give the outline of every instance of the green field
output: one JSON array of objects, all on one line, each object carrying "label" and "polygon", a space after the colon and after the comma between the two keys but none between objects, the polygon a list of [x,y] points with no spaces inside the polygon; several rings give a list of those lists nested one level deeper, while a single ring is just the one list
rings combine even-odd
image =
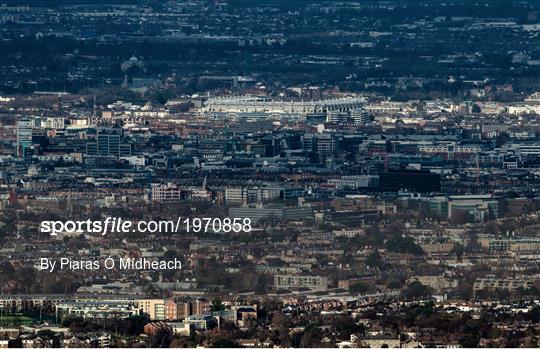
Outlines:
[{"label": "green field", "polygon": [[0,327],[4,326],[31,325],[33,323],[42,321],[46,321],[52,323],[56,322],[53,316],[42,315],[41,320],[40,319],[39,314],[29,313],[16,313],[14,314],[1,314],[0,319]]},{"label": "green field", "polygon": [[26,316],[22,314],[15,314],[3,315],[0,318],[0,324],[4,326],[17,325],[29,325],[33,323],[34,321],[35,320],[30,317]]}]

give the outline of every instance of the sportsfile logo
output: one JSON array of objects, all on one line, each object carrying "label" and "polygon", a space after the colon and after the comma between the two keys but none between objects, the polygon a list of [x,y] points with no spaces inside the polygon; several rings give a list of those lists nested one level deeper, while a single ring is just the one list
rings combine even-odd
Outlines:
[{"label": "sportsfile logo", "polygon": [[86,233],[99,234],[103,236],[109,233],[127,233],[132,232],[159,233],[176,232],[199,233],[220,232],[224,233],[237,232],[250,232],[252,229],[252,223],[250,218],[212,218],[208,217],[200,218],[184,218],[180,217],[176,220],[144,221],[139,221],[135,222],[117,217],[109,217],[104,220],[93,220],[77,221],[73,220],[63,221],[42,221],[40,227],[40,232],[56,236],[60,234],[81,233]]},{"label": "sportsfile logo", "polygon": [[107,217],[104,221],[97,220],[75,221],[71,220],[65,221],[41,221],[40,230],[43,233],[48,233],[52,236],[56,236],[61,233],[91,233],[105,235],[109,232],[120,232],[124,233],[131,232],[133,224],[130,220],[123,220],[120,218]]}]

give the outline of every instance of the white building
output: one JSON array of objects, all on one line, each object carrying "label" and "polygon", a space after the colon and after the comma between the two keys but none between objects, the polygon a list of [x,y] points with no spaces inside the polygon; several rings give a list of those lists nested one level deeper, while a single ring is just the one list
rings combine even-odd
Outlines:
[{"label": "white building", "polygon": [[291,275],[274,275],[274,286],[278,289],[283,289],[306,288],[316,291],[323,291],[327,290],[328,286],[328,278],[320,276],[313,276]]},{"label": "white building", "polygon": [[170,183],[166,185],[162,185],[158,184],[152,185],[151,199],[155,202],[177,202],[181,200],[182,194],[182,189],[179,187]]},{"label": "white building", "polygon": [[328,180],[328,184],[332,184],[338,189],[353,189],[373,187],[378,184],[378,176],[368,175],[358,175],[356,176],[343,176],[339,179],[332,179]]}]

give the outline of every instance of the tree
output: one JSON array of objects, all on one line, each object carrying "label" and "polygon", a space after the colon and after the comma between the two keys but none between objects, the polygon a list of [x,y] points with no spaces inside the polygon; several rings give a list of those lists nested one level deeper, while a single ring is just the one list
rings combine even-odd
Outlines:
[{"label": "tree", "polygon": [[406,289],[402,291],[402,294],[404,298],[409,299],[424,299],[430,297],[432,293],[432,289],[429,287],[424,285],[418,281],[413,281]]},{"label": "tree", "polygon": [[454,247],[452,249],[451,253],[455,254],[458,259],[460,259],[463,255],[465,251],[465,249],[462,244],[456,243]]},{"label": "tree", "polygon": [[156,284],[152,283],[148,283],[144,286],[144,290],[145,292],[148,296],[157,297],[161,297],[163,294],[163,290],[159,288]]},{"label": "tree", "polygon": [[370,292],[372,291],[372,287],[369,285],[363,282],[357,281],[359,282],[355,282],[351,285],[350,285],[349,289],[351,292],[362,293]]},{"label": "tree", "polygon": [[172,329],[171,328],[167,326],[163,326],[158,329],[151,339],[151,346],[154,347],[164,348],[169,347],[172,341],[173,337]]},{"label": "tree", "polygon": [[367,256],[366,261],[366,265],[370,267],[382,267],[384,264],[384,262],[383,262],[379,252],[376,248],[374,251],[373,251]]},{"label": "tree", "polygon": [[255,292],[258,294],[266,294],[268,290],[269,284],[268,276],[265,274],[259,274],[257,279],[257,283],[255,287]]},{"label": "tree", "polygon": [[225,310],[225,306],[222,303],[220,298],[215,298],[217,299],[212,300],[211,307],[211,311],[221,311]]},{"label": "tree", "polygon": [[226,338],[222,338],[213,342],[211,346],[213,348],[240,348],[241,346],[235,341]]},{"label": "tree", "polygon": [[[479,339],[480,339],[477,334],[469,333],[464,333],[459,340],[459,343],[462,347],[467,348],[473,348],[478,346]],[[519,345],[512,345],[512,347],[516,347]]]},{"label": "tree", "polygon": [[232,334],[233,333],[237,330],[237,328],[236,324],[232,321],[225,321],[221,327],[223,330],[227,332]]},{"label": "tree", "polygon": [[388,240],[386,244],[389,251],[399,253],[407,253],[411,254],[420,255],[424,254],[423,249],[415,243],[411,237],[404,237],[398,234],[396,234]]},{"label": "tree", "polygon": [[174,337],[174,338],[171,342],[170,347],[177,348],[185,348],[190,347],[189,339],[185,337]]},{"label": "tree", "polygon": [[365,329],[360,325],[359,325],[354,322],[349,318],[344,316],[338,316],[333,319],[331,325],[333,332],[337,333],[337,337],[342,340],[346,340],[350,338],[351,334],[359,333],[363,333]]},{"label": "tree", "polygon": [[273,340],[278,342],[284,346],[288,346],[290,339],[289,331],[290,325],[290,321],[285,315],[278,311],[274,313],[272,320],[272,324],[274,331],[275,336],[274,336]]},{"label": "tree", "polygon": [[128,318],[121,322],[119,327],[125,335],[136,336],[143,332],[145,326],[149,321],[149,317],[146,315],[140,315],[134,316]]}]

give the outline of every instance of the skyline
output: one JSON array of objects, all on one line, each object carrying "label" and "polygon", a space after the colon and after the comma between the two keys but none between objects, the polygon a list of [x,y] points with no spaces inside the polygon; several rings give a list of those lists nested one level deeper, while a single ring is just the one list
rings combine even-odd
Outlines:
[{"label": "skyline", "polygon": [[536,1],[278,1],[271,0],[5,1],[0,6],[0,179],[0,347],[402,347],[538,347],[540,343],[540,45],[540,4]]}]

